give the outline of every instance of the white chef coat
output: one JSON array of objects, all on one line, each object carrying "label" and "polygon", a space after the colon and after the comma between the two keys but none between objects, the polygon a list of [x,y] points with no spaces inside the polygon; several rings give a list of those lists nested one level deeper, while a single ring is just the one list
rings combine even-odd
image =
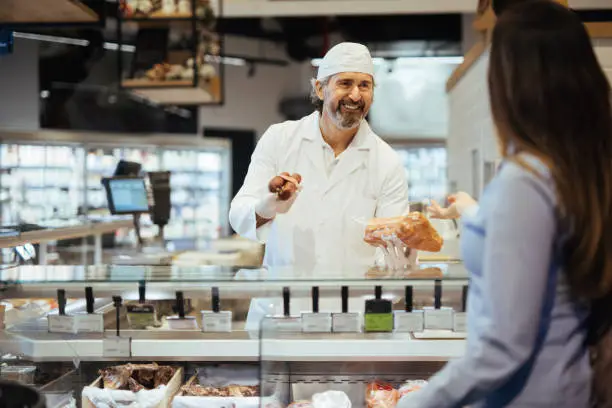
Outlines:
[{"label": "white chef coat", "polygon": [[[319,126],[319,113],[315,112],[297,121],[288,121],[271,126],[260,139],[252,156],[248,172],[243,185],[231,204],[229,219],[234,230],[240,235],[266,244],[264,266],[289,266],[309,269],[319,266],[342,268],[349,265],[372,265],[375,259],[375,248],[363,242],[365,223],[372,217],[387,217],[401,215],[408,208],[408,189],[405,171],[399,156],[389,145],[372,132],[367,122],[363,120],[356,135],[350,145],[338,158],[337,163],[329,174],[320,142],[322,138]],[[255,204],[267,194],[269,181],[281,172],[298,173],[302,176],[302,190],[288,213],[277,215],[272,221],[257,229],[256,225]]]},{"label": "white chef coat", "polygon": [[332,171],[336,167],[340,160],[341,154],[337,156],[335,154],[332,147],[324,141],[323,137],[321,136],[320,141],[322,148],[322,152],[328,178],[330,177]]}]

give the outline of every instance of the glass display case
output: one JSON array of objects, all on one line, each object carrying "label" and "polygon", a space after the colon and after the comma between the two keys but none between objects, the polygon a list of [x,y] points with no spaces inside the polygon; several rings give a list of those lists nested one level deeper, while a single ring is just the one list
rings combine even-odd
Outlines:
[{"label": "glass display case", "polygon": [[[87,407],[100,406],[116,395],[108,388],[119,387],[127,398],[135,398],[133,391],[144,385],[158,391],[159,406],[174,407],[204,406],[225,407],[285,407],[292,401],[307,399],[325,391],[342,391],[355,407],[365,406],[366,390],[375,385],[398,390],[418,386],[449,359],[463,354],[465,333],[451,321],[462,314],[463,289],[467,283],[467,274],[460,262],[448,263],[423,263],[413,270],[394,272],[369,268],[338,271],[324,269],[308,270],[219,267],[145,266],[24,266],[0,271],[5,284],[3,302],[5,327],[0,336],[0,349],[10,367],[35,367],[36,374],[51,381],[64,375],[73,376],[72,389],[62,391]],[[408,302],[414,315],[438,311],[437,319],[422,323],[422,331],[410,319],[394,317],[407,313]],[[134,373],[139,370],[167,372],[156,388]],[[43,394],[47,382],[39,381],[35,385]],[[378,301],[387,305],[384,310],[375,305]],[[442,314],[452,319],[444,323]]]},{"label": "glass display case", "polygon": [[[230,172],[231,148],[226,140],[170,135],[144,135],[138,138],[131,135],[112,135],[90,133],[44,132],[35,133],[3,132],[0,137],[0,211],[2,224],[39,223],[52,219],[73,219],[80,215],[95,216],[108,214],[106,196],[101,183],[101,178],[112,176],[120,159],[142,163],[143,171],[171,171],[172,211],[170,222],[165,231],[165,239],[214,239],[230,234],[227,216],[230,200]],[[141,220],[144,237],[155,235],[157,231],[146,214]]]},{"label": "glass display case", "polygon": [[82,169],[84,158],[84,151],[82,147],[75,144],[67,144],[63,145],[8,142],[0,145],[0,193],[1,221],[3,225],[22,223],[35,223],[43,219],[76,217],[78,210],[78,204],[83,194],[83,186]]},{"label": "glass display case", "polygon": [[181,220],[170,224],[166,231],[167,236],[176,238],[191,237],[210,239],[218,238],[225,230],[225,220],[229,211],[230,193],[227,187],[229,182],[228,176],[224,171],[227,165],[222,155],[213,151],[198,151],[178,149],[164,149],[161,153],[161,161],[163,168],[172,172],[171,185],[172,219]]}]

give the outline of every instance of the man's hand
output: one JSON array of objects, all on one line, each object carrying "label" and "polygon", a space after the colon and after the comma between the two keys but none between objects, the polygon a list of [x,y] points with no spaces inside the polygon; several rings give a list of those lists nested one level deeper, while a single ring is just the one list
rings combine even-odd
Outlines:
[{"label": "man's hand", "polygon": [[383,238],[386,244],[382,249],[387,267],[392,270],[403,270],[410,269],[416,266],[418,262],[416,250],[409,248],[398,238],[393,236]]},{"label": "man's hand", "polygon": [[256,204],[255,211],[257,218],[257,227],[263,225],[274,218],[278,213],[287,213],[295,201],[301,189],[301,177],[298,173],[291,176],[288,173],[283,173],[271,179],[268,185],[269,192]]},{"label": "man's hand", "polygon": [[435,200],[431,200],[431,204],[428,209],[429,216],[432,218],[443,219],[453,219],[460,218],[464,211],[468,208],[478,203],[468,194],[464,192],[460,192],[449,196],[448,199],[450,205],[446,208],[441,207]]}]

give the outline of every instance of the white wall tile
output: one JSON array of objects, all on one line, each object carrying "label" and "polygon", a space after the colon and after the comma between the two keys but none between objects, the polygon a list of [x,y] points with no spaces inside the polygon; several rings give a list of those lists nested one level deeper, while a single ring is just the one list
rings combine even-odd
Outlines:
[{"label": "white wall tile", "polygon": [[[487,81],[488,55],[484,54],[471,68],[456,86],[450,91],[450,123],[449,136],[447,146],[448,150],[449,184],[455,182],[458,190],[463,190],[473,194],[479,195],[480,191],[473,191],[472,156],[473,149],[479,149],[481,162],[479,166],[479,175],[482,185],[485,162],[494,162],[500,158],[494,126],[490,111]],[[600,62],[612,83],[612,39],[594,41],[594,48]]]},{"label": "white wall tile", "polygon": [[[483,178],[483,168],[482,163],[496,153],[494,134],[490,117],[486,79],[488,60],[488,54],[484,54],[480,59],[466,74],[450,93],[451,104],[450,127],[448,143],[449,171],[449,181],[456,183],[457,189],[466,191],[476,196],[481,193]],[[478,153],[479,161],[475,174],[473,169],[472,160],[474,148]],[[475,181],[479,181],[478,185],[474,188]]]}]

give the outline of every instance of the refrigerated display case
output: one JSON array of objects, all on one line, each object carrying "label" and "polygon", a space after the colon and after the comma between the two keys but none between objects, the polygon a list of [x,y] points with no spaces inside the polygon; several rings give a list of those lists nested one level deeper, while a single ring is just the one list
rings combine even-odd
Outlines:
[{"label": "refrigerated display case", "polygon": [[3,225],[21,223],[36,223],[43,219],[76,217],[78,210],[78,203],[83,193],[83,180],[80,176],[84,157],[82,147],[74,144],[59,145],[43,144],[31,144],[16,141],[1,143],[0,148],[0,189],[1,221]]},{"label": "refrigerated display case", "polygon": [[431,199],[439,200],[443,200],[449,192],[448,188],[447,173],[447,148],[443,145],[435,145],[413,146],[407,145],[395,144],[391,146],[398,152],[404,165],[408,179],[410,200],[414,202],[420,202]]},{"label": "refrigerated display case", "polygon": [[[80,215],[91,216],[107,213],[106,195],[101,184],[101,178],[112,176],[119,159],[140,162],[144,171],[171,170],[172,209],[171,220],[165,231],[165,239],[215,239],[229,234],[228,216],[231,186],[230,168],[231,148],[227,141],[219,139],[157,134],[141,136],[114,134],[40,131],[32,133],[20,132],[0,132],[0,211],[2,224],[38,223],[51,219],[72,219]],[[157,230],[147,215],[142,217],[143,235],[149,236],[155,235]]]},{"label": "refrigerated display case", "polygon": [[[65,316],[83,316],[88,308],[84,296],[86,286],[93,290],[90,312],[103,320],[104,331],[92,332],[49,332],[49,316],[57,316],[57,310],[32,312],[30,319],[13,319],[0,334],[0,352],[16,357],[21,365],[35,366],[38,374],[45,373],[50,363],[73,370],[75,388],[70,391],[77,400],[92,402],[82,388],[90,386],[98,390],[100,370],[128,363],[155,363],[174,367],[180,378],[167,386],[177,395],[164,403],[167,407],[205,406],[216,402],[222,406],[267,407],[276,402],[282,407],[298,399],[311,399],[313,394],[331,390],[343,391],[356,407],[364,406],[365,388],[374,381],[386,382],[397,388],[409,380],[425,380],[449,359],[463,355],[465,334],[451,330],[399,331],[399,325],[386,332],[366,332],[362,332],[305,331],[306,314],[312,314],[313,287],[318,289],[319,313],[344,313],[341,294],[346,293],[346,311],[359,314],[367,321],[365,305],[382,286],[381,299],[389,299],[394,312],[403,312],[408,295],[405,287],[413,287],[413,310],[422,310],[439,302],[440,310],[449,307],[460,311],[463,287],[467,284],[467,274],[460,262],[448,263],[424,263],[415,270],[396,272],[369,269],[333,270],[313,270],[242,268],[211,266],[202,267],[152,266],[32,266],[0,271],[2,280],[11,283],[5,288],[3,304],[18,308],[13,299],[43,298],[52,304],[61,288],[67,300]],[[140,330],[143,314],[128,306],[150,307],[150,323]],[[229,332],[221,322],[229,313]],[[252,387],[241,391],[228,385]],[[221,393],[235,393],[224,401]],[[121,307],[116,308],[118,295]]]}]

